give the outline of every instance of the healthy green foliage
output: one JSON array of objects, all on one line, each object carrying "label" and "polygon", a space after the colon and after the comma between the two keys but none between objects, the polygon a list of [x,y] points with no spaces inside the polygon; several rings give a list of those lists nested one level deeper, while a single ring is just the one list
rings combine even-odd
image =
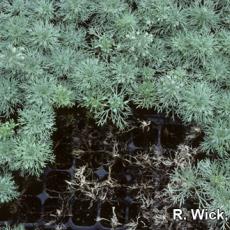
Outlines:
[{"label": "healthy green foliage", "polygon": [[3,78],[0,82],[0,115],[4,115],[4,116],[8,117],[15,111],[15,107],[20,103],[20,94],[18,86],[18,81],[17,81],[13,79]]},{"label": "healthy green foliage", "polygon": [[103,125],[108,118],[109,117],[111,117],[112,122],[114,123],[121,129],[125,126],[127,117],[130,113],[130,109],[128,105],[129,100],[125,100],[122,90],[119,94],[116,89],[116,91],[114,91],[112,90],[111,96],[105,100],[105,102],[103,110],[97,113],[96,114],[95,116],[98,121],[99,125]]},{"label": "healthy green foliage", "polygon": [[1,229],[4,230],[25,230],[24,226],[23,225],[19,225],[14,227],[11,227],[7,225]]},{"label": "healthy green foliage", "polygon": [[29,40],[30,40],[30,45],[34,47],[36,47],[36,49],[43,51],[49,51],[55,48],[55,47],[58,43],[58,39],[59,33],[58,28],[54,28],[52,24],[51,24],[46,21],[45,23],[41,21],[38,21],[34,23],[33,28],[31,28]]},{"label": "healthy green foliage", "polygon": [[198,124],[205,124],[212,121],[214,113],[214,109],[216,105],[215,101],[217,97],[213,88],[208,84],[204,82],[193,82],[193,83],[187,86],[183,89],[179,106],[179,112],[184,120],[187,122],[191,122],[194,121]]},{"label": "healthy green foliage", "polygon": [[14,141],[13,137],[15,133],[14,130],[16,126],[16,124],[11,120],[4,123],[0,123],[0,163],[1,167],[5,167],[13,161],[13,154],[12,154],[14,147]]},{"label": "healthy green foliage", "polygon": [[196,168],[194,168],[190,165],[185,168],[180,169],[180,168],[176,170],[171,178],[171,183],[168,187],[168,194],[169,192],[171,198],[175,204],[180,204],[180,208],[186,201],[189,197],[191,197],[198,192],[197,187],[198,173]]},{"label": "healthy green foliage", "polygon": [[220,120],[217,119],[214,124],[211,125],[206,128],[206,134],[203,144],[202,142],[202,147],[205,151],[212,152],[218,152],[218,154],[222,156],[224,155],[228,155],[228,154],[230,150],[230,123],[228,119],[228,121]]},{"label": "healthy green foliage", "polygon": [[9,174],[3,174],[5,175],[0,175],[0,203],[8,202],[15,198],[19,195],[17,191],[17,188],[13,179],[11,175]]},{"label": "healthy green foliage", "polygon": [[35,19],[42,19],[43,21],[47,21],[51,20],[54,16],[54,6],[53,1],[45,0],[39,0],[41,1],[37,1],[31,2],[28,6],[28,13]]},{"label": "healthy green foliage", "polygon": [[16,124],[11,120],[9,121],[8,121],[2,124],[0,122],[0,140],[5,140],[11,137],[14,133],[14,129],[16,126]]},{"label": "healthy green foliage", "polygon": [[[185,203],[187,198],[193,199],[197,199],[199,203],[199,208],[206,209],[210,211],[220,209],[224,212],[228,219],[230,215],[230,204],[229,199],[230,195],[229,190],[229,174],[230,176],[229,167],[230,162],[229,159],[225,161],[218,161],[212,162],[209,160],[203,160],[198,163],[197,167],[192,167],[189,165],[183,168],[179,168],[175,170],[174,174],[171,175],[171,181],[167,189],[167,191],[171,198],[174,203],[180,205],[180,208]],[[225,229],[227,226],[226,220],[221,223],[217,221],[219,220],[215,220],[210,223],[212,227],[213,226],[218,225],[217,229]]]},{"label": "healthy green foliage", "polygon": [[156,89],[155,82],[149,81],[144,81],[141,83],[136,85],[135,89],[134,90],[135,92],[133,96],[134,99],[133,100],[136,105],[137,103],[137,107],[146,108],[148,109],[151,108],[154,103],[155,101],[156,103]]},{"label": "healthy green foliage", "polygon": [[203,33],[194,32],[188,31],[190,32],[180,33],[179,34],[172,38],[172,48],[176,55],[177,53],[178,62],[182,62],[184,64],[188,64],[192,65],[193,68],[200,65],[204,66],[206,65],[208,61],[210,61],[213,56],[215,52],[215,41],[213,37],[213,35],[206,34],[205,32]]},{"label": "healthy green foliage", "polygon": [[161,112],[164,111],[168,113],[175,111],[175,110],[181,102],[182,98],[182,92],[187,92],[183,90],[187,87],[187,85],[186,72],[181,69],[177,69],[177,70],[169,72],[166,76],[162,76],[156,84],[157,94],[157,100],[158,98],[156,105],[157,110]]},{"label": "healthy green foliage", "polygon": [[205,1],[202,5],[200,1],[195,1],[195,3],[191,5],[187,10],[186,8],[186,13],[188,20],[187,18],[188,23],[191,27],[195,29],[206,30],[210,31],[212,29],[216,28],[220,20],[218,11],[215,11],[215,6],[213,2],[211,1]]},{"label": "healthy green foliage", "polygon": [[[230,150],[229,142],[230,86],[230,0],[164,0],[110,0],[106,1],[72,0],[43,0],[39,1],[17,0],[2,0],[0,4],[0,126],[0,164],[7,170],[18,170],[23,174],[38,175],[44,166],[53,160],[51,135],[55,128],[54,109],[76,105],[88,109],[100,126],[110,121],[120,129],[126,128],[128,119],[132,114],[132,107],[151,108],[169,115],[178,115],[185,124],[194,123],[202,128],[205,134],[201,149],[207,153],[228,159]],[[179,170],[175,176],[179,178],[194,179],[193,173],[203,174],[192,166],[187,173]],[[189,195],[194,183],[188,183],[182,201],[178,200],[181,204]]]},{"label": "healthy green foliage", "polygon": [[32,135],[36,136],[40,139],[44,139],[50,136],[52,131],[54,130],[53,125],[54,127],[54,114],[52,110],[52,109],[47,106],[39,107],[41,106],[31,106],[19,112],[20,117],[19,118],[19,124],[21,125],[20,134],[23,136]]},{"label": "healthy green foliage", "polygon": [[10,169],[13,170],[20,170],[23,174],[34,175],[39,176],[43,169],[46,165],[49,162],[53,162],[54,158],[52,154],[52,150],[50,141],[39,140],[37,137],[33,136],[26,136],[25,133],[22,137],[18,137],[16,140],[15,147],[13,151],[14,158],[14,162],[9,165]]}]

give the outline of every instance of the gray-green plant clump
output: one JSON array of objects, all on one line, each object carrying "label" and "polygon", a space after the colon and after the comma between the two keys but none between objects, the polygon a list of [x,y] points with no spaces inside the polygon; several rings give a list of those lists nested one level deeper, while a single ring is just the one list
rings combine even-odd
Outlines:
[{"label": "gray-green plant clump", "polygon": [[14,227],[11,227],[7,225],[1,229],[4,230],[25,230],[24,226],[23,225],[19,225]]},{"label": "gray-green plant clump", "polygon": [[[131,106],[156,110],[180,117],[184,123],[196,123],[205,131],[205,137],[201,145],[202,150],[212,154],[229,159],[230,146],[229,141],[230,120],[229,116],[230,58],[230,0],[194,0],[190,1],[184,0],[110,0],[106,1],[52,0],[33,1],[23,0],[1,0],[0,5],[0,147],[1,164],[4,169],[0,177],[7,180],[8,191],[14,191],[9,179],[12,171],[18,170],[23,174],[38,175],[49,161],[53,161],[51,136],[55,128],[54,108],[73,106],[75,104],[88,109],[100,126],[110,121],[123,130],[128,124],[128,119],[132,114]],[[7,200],[4,192],[0,191],[1,202]],[[12,120],[16,114],[18,118],[14,126]]]}]

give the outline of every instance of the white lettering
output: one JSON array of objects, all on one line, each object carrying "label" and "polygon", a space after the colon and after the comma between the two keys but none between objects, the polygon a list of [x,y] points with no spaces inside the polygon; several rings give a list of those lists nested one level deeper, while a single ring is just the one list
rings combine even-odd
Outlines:
[{"label": "white lettering", "polygon": [[182,210],[180,209],[173,209],[173,219],[176,220],[176,219],[183,220],[182,215]]},{"label": "white lettering", "polygon": [[192,219],[194,220],[198,220],[196,219],[202,220],[204,217],[205,210],[193,209],[191,209]]},{"label": "white lettering", "polygon": [[218,217],[216,216],[217,214],[213,211],[209,213],[209,218],[210,220],[214,220]]}]

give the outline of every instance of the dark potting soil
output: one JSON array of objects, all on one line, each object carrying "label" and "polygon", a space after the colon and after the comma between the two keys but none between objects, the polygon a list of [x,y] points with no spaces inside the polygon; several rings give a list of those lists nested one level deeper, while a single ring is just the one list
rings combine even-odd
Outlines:
[{"label": "dark potting soil", "polygon": [[[166,187],[169,181],[169,174],[173,169],[173,164],[168,166],[162,163],[159,159],[170,160],[178,145],[184,142],[188,128],[183,126],[178,119],[172,120],[153,111],[135,110],[134,114],[138,119],[134,121],[138,125],[129,131],[121,132],[109,124],[103,127],[98,127],[85,111],[77,109],[59,110],[56,117],[57,130],[53,137],[56,160],[54,164],[49,166],[44,170],[44,174],[39,179],[31,178],[25,178],[15,175],[16,180],[22,193],[18,200],[9,204],[0,206],[0,226],[6,223],[13,224],[23,223],[27,229],[74,229],[78,230],[103,229],[135,229],[127,226],[136,225],[137,230],[147,229],[151,230],[156,229],[207,229],[204,223],[184,221],[178,223],[172,220],[172,207],[168,200],[159,196]],[[84,170],[84,178],[80,178],[79,170]],[[166,212],[169,217],[167,220],[163,219]],[[187,205],[193,207],[193,202]],[[162,222],[158,219],[162,216]],[[85,180],[84,184],[80,183]]]}]

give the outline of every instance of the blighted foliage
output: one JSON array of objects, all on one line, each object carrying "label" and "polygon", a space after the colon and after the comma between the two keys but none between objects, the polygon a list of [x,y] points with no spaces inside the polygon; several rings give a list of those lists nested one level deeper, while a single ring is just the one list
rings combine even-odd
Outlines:
[{"label": "blighted foliage", "polygon": [[[205,137],[200,148],[208,153],[227,158],[230,150],[229,139],[230,121],[229,116],[230,56],[230,4],[229,0],[195,0],[191,1],[183,0],[149,0],[137,1],[113,0],[105,1],[45,0],[32,2],[27,0],[3,0],[0,4],[0,117],[0,154],[6,174],[3,178],[7,179],[11,171],[18,170],[25,174],[38,175],[46,164],[53,160],[51,136],[55,128],[54,108],[77,105],[88,109],[100,126],[110,121],[121,129],[125,128],[132,113],[131,105],[142,108],[153,108],[157,111],[179,116],[184,123],[196,123],[205,131]],[[10,119],[19,115],[15,127]],[[10,191],[12,183],[7,183]]]}]

